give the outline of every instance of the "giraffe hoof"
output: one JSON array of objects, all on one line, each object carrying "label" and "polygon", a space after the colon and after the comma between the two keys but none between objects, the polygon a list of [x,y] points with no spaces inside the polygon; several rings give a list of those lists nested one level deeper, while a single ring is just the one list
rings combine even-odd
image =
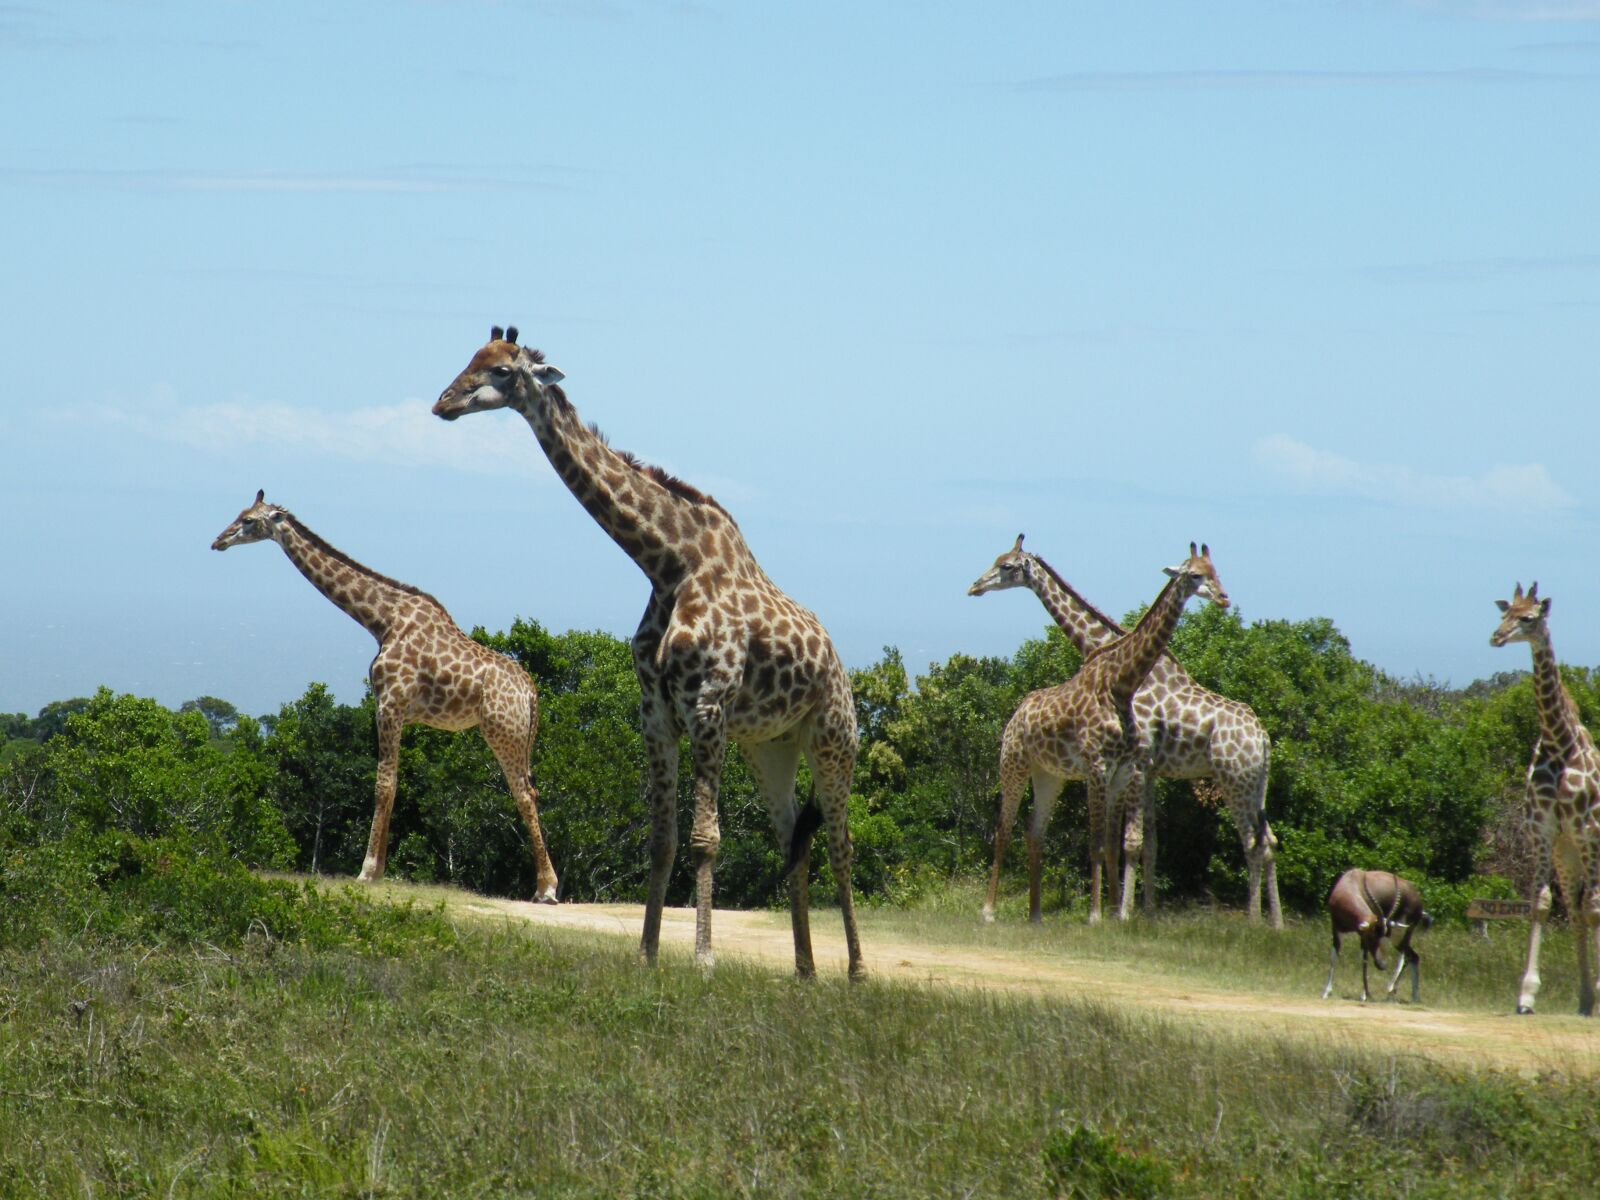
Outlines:
[{"label": "giraffe hoof", "polygon": [[1532,1007],[1519,1004],[1516,1009],[1516,1015],[1532,1015],[1534,1011]]},{"label": "giraffe hoof", "polygon": [[536,902],[541,904],[556,905],[559,903],[557,896],[556,886],[552,885],[540,891],[536,898]]}]

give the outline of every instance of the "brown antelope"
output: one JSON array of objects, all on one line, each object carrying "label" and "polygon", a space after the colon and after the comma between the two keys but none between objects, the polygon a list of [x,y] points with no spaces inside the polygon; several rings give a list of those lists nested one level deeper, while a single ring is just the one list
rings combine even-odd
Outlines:
[{"label": "brown antelope", "polygon": [[1400,977],[1409,963],[1412,973],[1412,1003],[1419,1003],[1419,955],[1410,943],[1415,932],[1429,928],[1432,918],[1424,909],[1421,894],[1414,884],[1390,872],[1349,869],[1340,876],[1329,893],[1327,904],[1333,926],[1329,976],[1321,997],[1328,998],[1332,993],[1342,934],[1358,934],[1362,949],[1362,1002],[1369,1000],[1367,962],[1369,957],[1381,972],[1387,970],[1380,956],[1381,941],[1389,937],[1399,960],[1386,994],[1393,997]]}]

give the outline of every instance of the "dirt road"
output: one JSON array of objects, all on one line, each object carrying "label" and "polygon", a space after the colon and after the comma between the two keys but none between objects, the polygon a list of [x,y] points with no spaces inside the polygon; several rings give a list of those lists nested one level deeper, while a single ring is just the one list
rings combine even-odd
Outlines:
[{"label": "dirt road", "polygon": [[[1528,1074],[1600,1074],[1600,1023],[1563,1015],[1516,1016],[1430,1009],[1425,1006],[1270,996],[1200,987],[1132,965],[887,939],[872,928],[870,913],[863,913],[862,934],[869,971],[875,980],[905,985],[966,987],[1095,1000],[1140,1009],[1178,1021],[1203,1021],[1237,1034],[1281,1033],[1336,1045],[1343,1043],[1431,1058],[1452,1066],[1492,1067]],[[488,918],[500,916],[545,926],[637,940],[642,924],[642,906],[578,904],[551,906],[454,893],[445,898],[451,910]],[[793,957],[787,914],[716,910],[713,926],[718,960],[741,959],[789,973]],[[819,973],[843,975],[846,963],[842,937],[825,919],[813,919],[813,939]],[[688,953],[693,944],[694,912],[686,908],[665,911],[661,939],[665,953]]]}]

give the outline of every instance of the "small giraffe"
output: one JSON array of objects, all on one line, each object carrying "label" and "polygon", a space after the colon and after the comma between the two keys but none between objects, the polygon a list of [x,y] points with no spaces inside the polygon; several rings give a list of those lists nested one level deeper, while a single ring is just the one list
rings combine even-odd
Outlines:
[{"label": "small giraffe", "polygon": [[[1261,921],[1262,884],[1265,877],[1271,927],[1282,928],[1283,921],[1276,877],[1275,850],[1277,841],[1265,819],[1265,796],[1269,774],[1270,738],[1251,707],[1213,692],[1196,683],[1171,654],[1162,654],[1133,699],[1133,712],[1140,742],[1150,756],[1138,819],[1130,823],[1123,889],[1124,904],[1131,895],[1133,867],[1142,831],[1145,913],[1153,912],[1156,849],[1155,778],[1214,780],[1208,794],[1230,810],[1246,858],[1249,876],[1247,916],[1253,921]],[[970,596],[1021,586],[1031,589],[1080,653],[1085,656],[1124,634],[1123,629],[1074,590],[1046,561],[1022,548],[1023,536],[967,589]],[[1031,920],[1039,921],[1039,861],[1035,845],[1057,797],[1042,797],[1036,789],[1029,842]],[[997,866],[1010,834],[1004,809],[997,844]],[[985,919],[992,920],[992,907],[985,906]]]},{"label": "small giraffe", "polygon": [[544,843],[528,766],[538,723],[538,699],[534,683],[518,663],[464,636],[438,600],[414,587],[376,573],[334,548],[282,507],[266,502],[260,489],[254,501],[212,543],[213,551],[265,540],[274,540],[311,584],[376,638],[380,646],[368,672],[374,693],[379,747],[374,818],[359,880],[372,881],[384,875],[389,822],[396,791],[398,758],[404,725],[417,722],[451,732],[478,727],[501,768],[529,833],[536,870],[537,900],[556,904],[558,880]]},{"label": "small giraffe", "polygon": [[[787,863],[797,975],[813,976],[807,877],[810,839],[823,822],[845,930],[851,978],[865,976],[853,905],[847,807],[858,735],[850,682],[820,621],[777,588],[754,559],[735,521],[719,503],[667,473],[611,448],[596,428],[584,425],[559,385],[563,375],[536,350],[518,345],[516,328],[493,328],[490,340],[442,393],[432,411],[447,420],[482,411],[511,407],[525,418],[556,472],[582,506],[642,570],[651,583],[651,595],[631,647],[641,686],[641,724],[647,751],[652,805],[650,872],[640,955],[651,964],[657,959],[662,908],[677,841],[676,798],[680,739],[687,734],[693,758],[695,810],[689,845],[696,873],[696,962],[712,967],[711,928],[713,870],[720,839],[717,801],[727,740],[737,741],[762,794]],[[801,752],[811,764],[816,801],[797,809],[794,782]]]},{"label": "small giraffe", "polygon": [[1495,602],[1504,616],[1489,641],[1497,647],[1521,640],[1530,644],[1533,662],[1533,679],[1541,732],[1527,772],[1525,833],[1535,854],[1535,874],[1530,890],[1533,907],[1526,969],[1521,982],[1517,1013],[1531,1015],[1541,980],[1538,968],[1541,934],[1553,903],[1549,882],[1552,864],[1573,923],[1578,966],[1580,1016],[1593,1016],[1596,992],[1596,965],[1600,960],[1600,754],[1562,682],[1547,626],[1550,598],[1539,599],[1535,582],[1524,596],[1519,582],[1511,600]]},{"label": "small giraffe", "polygon": [[[1109,869],[1114,888],[1120,836],[1128,813],[1128,797],[1142,795],[1149,763],[1149,749],[1141,745],[1132,700],[1165,650],[1186,601],[1197,593],[1223,608],[1230,603],[1211,562],[1208,548],[1191,546],[1189,557],[1178,566],[1164,569],[1170,579],[1133,631],[1093,649],[1072,679],[1026,695],[1004,730],[1001,753],[1001,806],[994,863],[984,906],[986,918],[992,919],[1001,862],[1023,790],[1032,778],[1035,799],[1028,835],[1031,914],[1038,919],[1040,846],[1048,817],[1065,779],[1078,778],[1086,781],[1090,822],[1090,922],[1100,921],[1102,872]],[[1131,903],[1131,888],[1122,888],[1118,917],[1127,917]]]}]

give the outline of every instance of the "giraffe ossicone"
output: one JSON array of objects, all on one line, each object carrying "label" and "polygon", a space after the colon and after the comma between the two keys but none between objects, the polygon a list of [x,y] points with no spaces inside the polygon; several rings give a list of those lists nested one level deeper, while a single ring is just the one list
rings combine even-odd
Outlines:
[{"label": "giraffe ossicone", "polygon": [[[819,822],[825,828],[853,979],[866,973],[854,915],[847,808],[857,744],[856,716],[848,678],[822,623],[773,584],[750,552],[734,519],[715,500],[666,472],[612,449],[594,427],[585,425],[559,385],[564,376],[537,351],[517,344],[516,327],[496,328],[434,405],[434,414],[450,421],[472,413],[510,407],[524,417],[557,474],[587,512],[641,569],[652,589],[631,648],[641,687],[641,724],[647,752],[651,802],[650,873],[640,951],[647,962],[656,962],[667,882],[677,847],[676,799],[680,738],[688,737],[693,760],[695,810],[689,843],[696,874],[696,961],[712,966],[711,926],[714,866],[720,840],[717,808],[726,742],[737,742],[764,798],[788,871],[797,974],[815,974],[809,930],[809,838]],[[796,807],[795,779],[802,752],[811,764],[817,813]]]},{"label": "giraffe ossicone", "polygon": [[263,490],[212,542],[213,551],[265,540],[275,541],[293,564],[317,590],[371,633],[379,645],[369,671],[376,709],[378,752],[374,816],[360,879],[369,882],[382,876],[386,865],[389,823],[396,792],[398,759],[404,725],[416,722],[453,732],[477,727],[498,762],[528,832],[536,871],[536,900],[555,904],[559,882],[545,845],[529,765],[539,717],[537,691],[531,677],[514,661],[466,637],[435,597],[377,572],[331,546],[281,506],[265,502]]}]

